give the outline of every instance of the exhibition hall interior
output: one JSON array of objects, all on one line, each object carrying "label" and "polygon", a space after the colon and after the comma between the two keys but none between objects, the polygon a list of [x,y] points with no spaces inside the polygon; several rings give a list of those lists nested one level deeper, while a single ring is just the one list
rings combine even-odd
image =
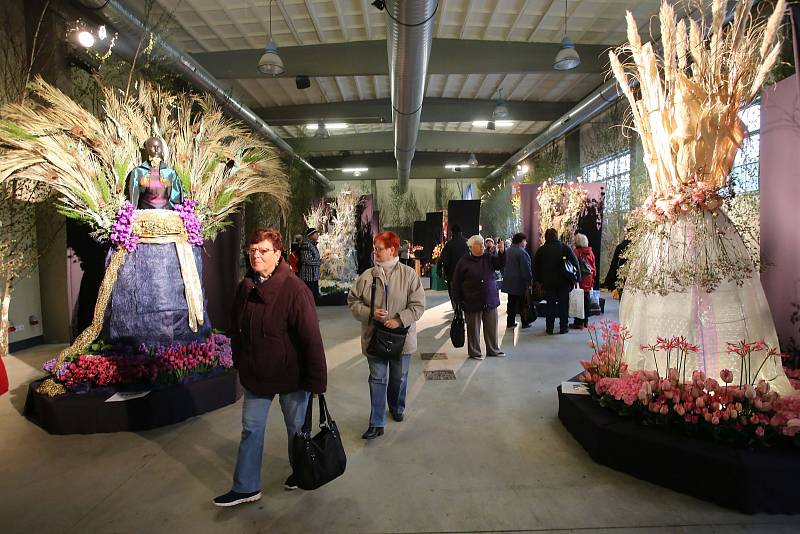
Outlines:
[{"label": "exhibition hall interior", "polygon": [[800,177],[800,1],[786,0],[3,0],[0,7],[0,512],[3,533],[241,532],[246,533],[799,532],[800,526],[800,235],[796,230]]}]

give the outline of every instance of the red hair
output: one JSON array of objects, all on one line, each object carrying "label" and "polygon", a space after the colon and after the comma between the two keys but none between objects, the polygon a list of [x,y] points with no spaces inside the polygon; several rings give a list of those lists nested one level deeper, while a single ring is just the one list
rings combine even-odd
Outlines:
[{"label": "red hair", "polygon": [[273,228],[258,228],[253,231],[247,245],[258,244],[265,240],[269,241],[274,249],[278,250],[282,250],[284,245],[282,236],[280,232]]},{"label": "red hair", "polygon": [[400,243],[400,239],[398,235],[393,232],[389,231],[384,231],[375,236],[373,240],[374,245],[379,243],[385,248],[393,248],[394,250],[395,256],[399,255]]}]

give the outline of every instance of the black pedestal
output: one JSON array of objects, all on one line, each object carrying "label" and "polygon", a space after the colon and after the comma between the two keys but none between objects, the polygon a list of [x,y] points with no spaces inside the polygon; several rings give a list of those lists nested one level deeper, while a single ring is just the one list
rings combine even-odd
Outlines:
[{"label": "black pedestal", "polygon": [[347,292],[338,292],[336,293],[324,294],[318,297],[316,304],[319,306],[343,306],[347,305]]},{"label": "black pedestal", "polygon": [[152,390],[145,396],[117,402],[105,402],[115,393],[110,387],[82,394],[69,393],[53,397],[38,393],[36,389],[42,381],[30,383],[24,411],[26,417],[52,434],[84,434],[146,430],[176,423],[186,419],[236,402],[243,393],[238,381],[238,372],[234,369],[229,369],[193,381]]},{"label": "black pedestal", "polygon": [[763,513],[785,514],[800,513],[800,451],[791,448],[757,449],[746,449],[671,433],[665,429],[637,424],[633,419],[621,417],[602,407],[589,396],[563,394],[559,386],[559,420],[596,462],[661,486],[747,513]]}]

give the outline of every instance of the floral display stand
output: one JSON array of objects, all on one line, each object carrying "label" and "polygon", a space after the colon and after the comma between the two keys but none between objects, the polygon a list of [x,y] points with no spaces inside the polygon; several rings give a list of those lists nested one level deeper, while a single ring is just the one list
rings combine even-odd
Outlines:
[{"label": "floral display stand", "polygon": [[439,276],[438,269],[438,265],[433,265],[431,269],[431,290],[448,290],[447,284],[443,278]]}]

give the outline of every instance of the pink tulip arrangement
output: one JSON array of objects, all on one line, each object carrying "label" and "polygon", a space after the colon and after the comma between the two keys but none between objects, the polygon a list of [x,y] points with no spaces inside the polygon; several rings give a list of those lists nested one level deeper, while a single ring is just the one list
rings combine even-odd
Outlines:
[{"label": "pink tulip arrangement", "polygon": [[[595,351],[592,360],[580,362],[585,370],[580,376],[580,380],[587,383],[592,394],[604,406],[622,415],[631,415],[647,424],[670,426],[692,434],[710,436],[719,440],[740,443],[759,443],[768,444],[783,438],[790,438],[800,447],[800,395],[782,397],[770,389],[769,382],[754,379],[758,372],[752,374],[744,363],[739,383],[734,385],[734,372],[728,369],[721,370],[718,378],[706,376],[703,371],[695,370],[689,374],[685,367],[688,354],[700,350],[681,337],[658,338],[654,344],[640,347],[654,352],[664,351],[668,354],[666,370],[639,370],[629,373],[616,348],[625,337],[625,329],[613,323],[601,325],[601,342],[598,346],[594,335],[591,342]],[[762,342],[741,342],[727,345],[732,353],[748,356],[755,351],[766,351],[766,359],[777,354],[777,350]]]},{"label": "pink tulip arrangement", "polygon": [[625,342],[631,337],[626,328],[612,321],[602,320],[597,323],[590,323],[587,328],[590,338],[589,346],[594,350],[591,360],[584,360],[580,362],[585,370],[582,376],[582,380],[591,385],[596,383],[602,377],[619,377],[627,374],[627,364],[622,361],[625,348]]},{"label": "pink tulip arrangement", "polygon": [[226,369],[233,366],[232,352],[229,338],[221,334],[213,334],[206,341],[187,345],[158,346],[151,349],[143,347],[134,355],[111,354],[78,354],[68,360],[58,369],[54,369],[55,359],[50,360],[42,367],[46,372],[51,373],[56,380],[72,391],[86,391],[94,387],[130,384],[168,384],[182,381],[193,375],[207,373],[217,368]]}]

